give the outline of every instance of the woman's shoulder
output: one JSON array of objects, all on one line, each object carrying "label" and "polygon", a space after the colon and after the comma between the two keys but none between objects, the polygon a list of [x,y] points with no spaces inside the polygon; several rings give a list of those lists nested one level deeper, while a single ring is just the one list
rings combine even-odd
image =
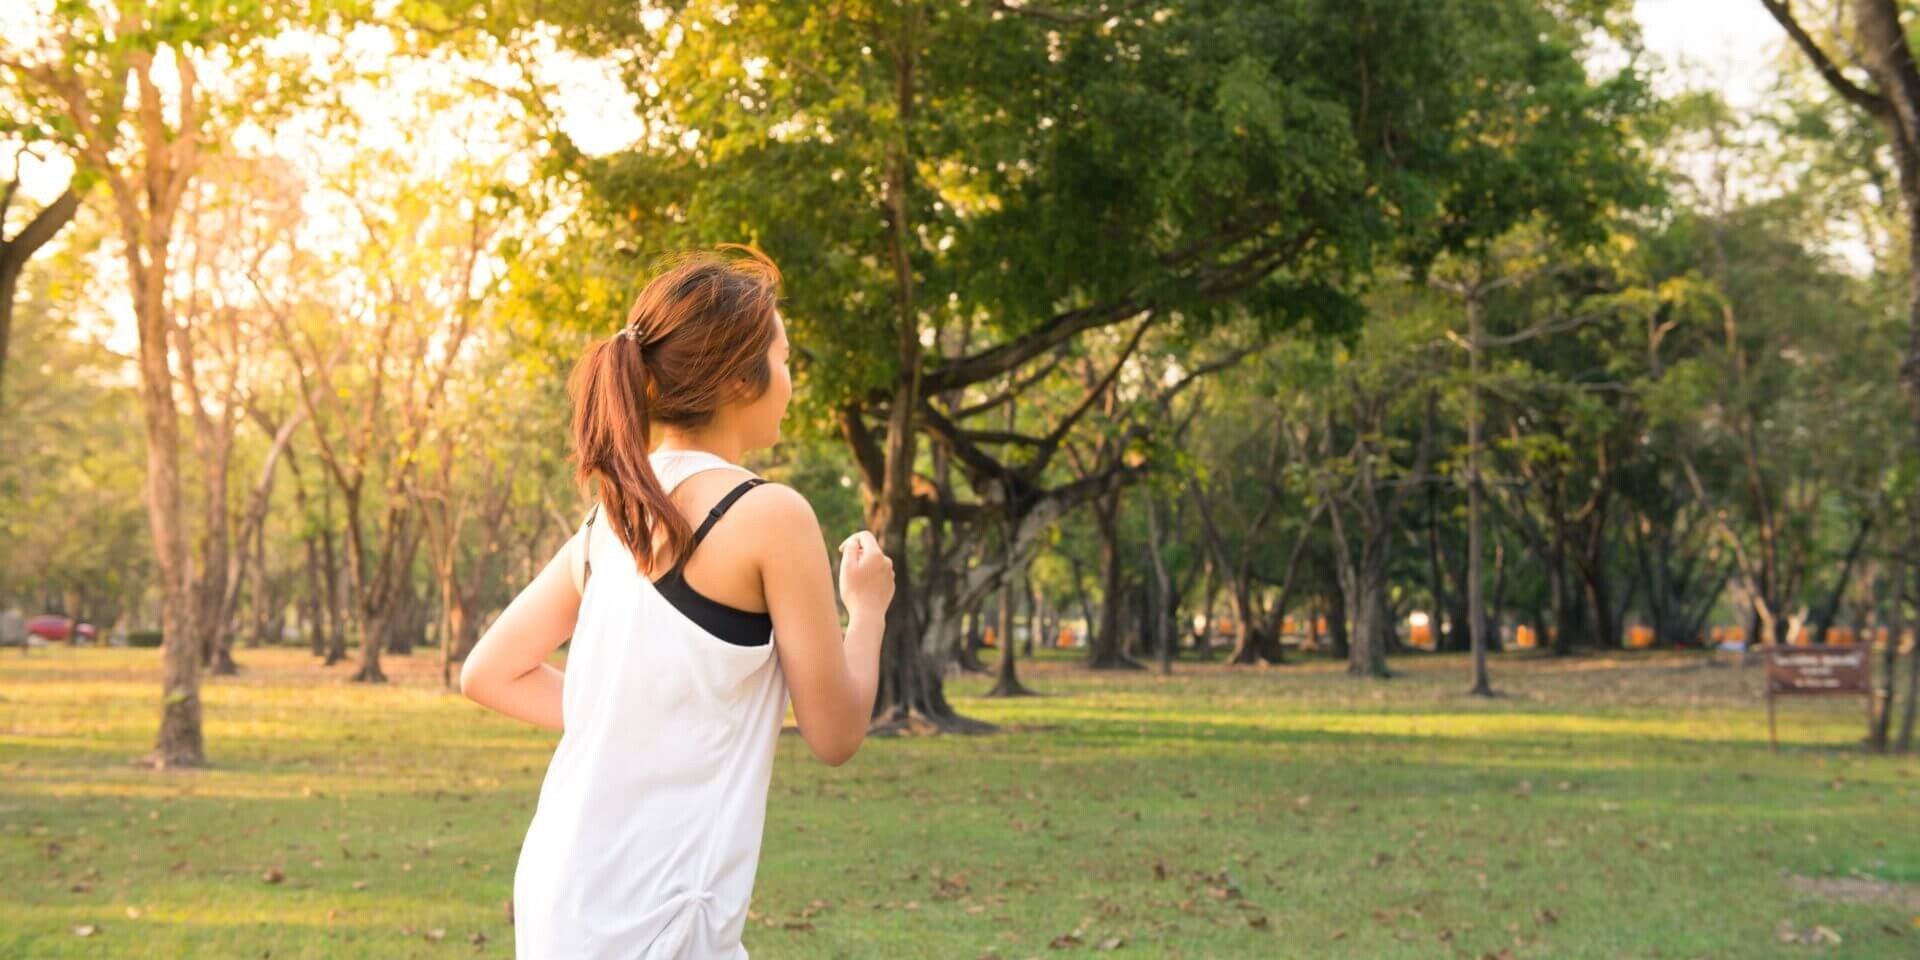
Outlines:
[{"label": "woman's shoulder", "polygon": [[753,536],[744,539],[763,560],[777,558],[794,538],[820,535],[817,517],[811,503],[796,489],[786,484],[758,477],[761,481],[737,498],[728,511],[729,516],[740,515],[731,522],[738,523],[737,529],[751,531]]},{"label": "woman's shoulder", "polygon": [[761,481],[752,487],[752,497],[744,497],[736,504],[735,509],[747,509],[758,518],[778,522],[793,522],[816,517],[811,504],[798,490],[786,484],[757,476],[753,478]]}]

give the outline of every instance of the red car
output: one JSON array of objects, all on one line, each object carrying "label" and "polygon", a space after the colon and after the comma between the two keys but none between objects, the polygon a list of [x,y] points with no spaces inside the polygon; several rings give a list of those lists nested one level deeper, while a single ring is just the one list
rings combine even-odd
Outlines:
[{"label": "red car", "polygon": [[76,628],[68,617],[57,615],[41,615],[29,619],[26,623],[26,632],[30,635],[39,636],[52,641],[67,641],[70,631],[77,633],[78,637],[90,641],[96,639],[97,631],[94,625],[82,622]]}]

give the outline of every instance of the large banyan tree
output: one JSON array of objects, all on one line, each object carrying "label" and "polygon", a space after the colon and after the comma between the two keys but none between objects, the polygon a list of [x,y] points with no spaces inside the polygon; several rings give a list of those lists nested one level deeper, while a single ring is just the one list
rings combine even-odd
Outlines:
[{"label": "large banyan tree", "polygon": [[[1231,321],[1250,347],[1301,321],[1332,332],[1357,322],[1356,288],[1381,260],[1415,263],[1497,233],[1548,203],[1578,203],[1586,194],[1549,195],[1514,183],[1515,166],[1558,171],[1549,190],[1619,163],[1620,114],[1641,90],[1630,74],[1590,80],[1578,45],[1601,12],[1510,0],[1029,3],[968,2],[697,3],[567,17],[561,33],[578,48],[619,58],[649,132],[628,150],[589,159],[560,141],[553,160],[593,184],[596,209],[639,268],[656,252],[749,239],[776,256],[788,278],[786,315],[800,358],[802,418],[830,426],[852,450],[867,523],[896,562],[899,587],[888,620],[875,722],[885,727],[918,716],[945,730],[974,728],[945,701],[937,662],[944,617],[995,588],[1029,543],[1064,511],[1110,492],[1147,468],[1121,441],[1111,462],[1068,471],[1058,457],[1069,431],[1101,428],[1107,389],[1144,331],[1192,345]],[[953,525],[956,538],[992,525],[1009,547],[937,576],[963,576],[948,605],[917,604],[908,529],[917,517]],[[1004,413],[1067,352],[1098,331],[1123,334],[1076,401],[1007,429]],[[923,436],[967,483],[933,484],[919,468]],[[1194,351],[1195,371],[1235,351]]]}]

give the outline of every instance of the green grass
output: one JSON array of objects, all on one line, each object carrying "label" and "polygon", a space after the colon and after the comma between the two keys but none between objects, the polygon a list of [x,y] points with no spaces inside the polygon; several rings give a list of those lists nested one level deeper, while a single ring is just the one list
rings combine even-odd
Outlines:
[{"label": "green grass", "polygon": [[[1051,654],[1022,672],[1044,699],[981,700],[989,678],[959,678],[948,687],[962,712],[1004,725],[995,736],[872,739],[841,769],[813,763],[797,736],[781,738],[747,949],[757,958],[1024,958],[1089,953],[1119,937],[1126,957],[1920,957],[1920,759],[1864,755],[1860,701],[1792,700],[1781,707],[1781,752],[1769,753],[1758,668],[1705,667],[1697,656],[1660,653],[1550,661],[1495,658],[1496,701],[1467,698],[1463,657],[1398,657],[1392,682],[1355,681],[1326,661],[1247,671],[1181,662],[1174,676],[1094,674]],[[49,648],[0,657],[0,957],[511,957],[506,905],[517,853],[555,737],[436,689],[434,655],[388,659],[393,685],[356,687],[294,650],[240,650],[246,673],[207,686],[208,770],[155,774],[130,765],[149,745],[158,714],[158,651]],[[1870,897],[1810,893],[1794,876],[1852,881]],[[1798,933],[1828,927],[1840,944],[1784,943],[1781,924]]]}]

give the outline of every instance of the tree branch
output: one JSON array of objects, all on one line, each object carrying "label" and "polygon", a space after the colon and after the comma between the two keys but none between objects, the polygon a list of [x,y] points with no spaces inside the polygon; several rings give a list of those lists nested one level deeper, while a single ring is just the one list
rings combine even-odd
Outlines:
[{"label": "tree branch", "polygon": [[1836,64],[1796,20],[1789,7],[1790,0],[1759,0],[1762,4],[1809,59],[1825,80],[1845,99],[1877,117],[1884,117],[1891,113],[1891,105],[1882,94],[1864,89],[1848,79]]}]

